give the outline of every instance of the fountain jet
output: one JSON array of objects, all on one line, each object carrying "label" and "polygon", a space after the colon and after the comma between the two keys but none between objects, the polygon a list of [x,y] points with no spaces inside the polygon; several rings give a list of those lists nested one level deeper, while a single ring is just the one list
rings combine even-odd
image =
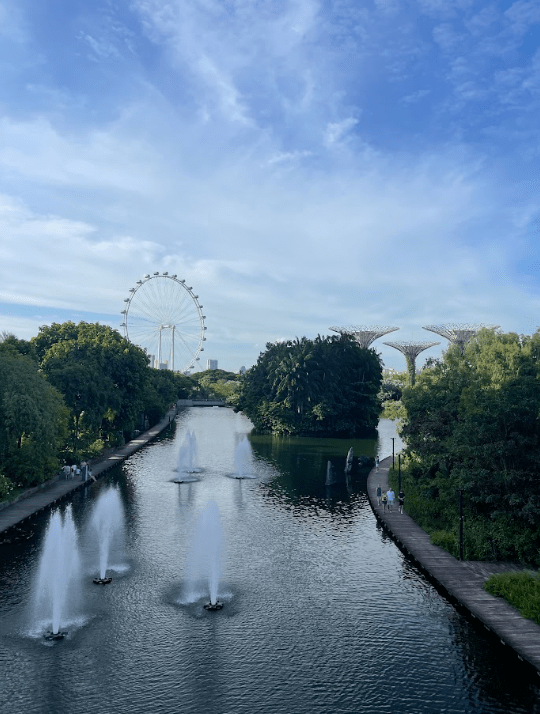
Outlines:
[{"label": "fountain jet", "polygon": [[205,508],[195,531],[193,542],[188,557],[185,569],[188,601],[193,602],[197,599],[199,584],[206,581],[204,589],[209,591],[210,601],[204,607],[208,610],[213,611],[221,609],[223,605],[218,600],[218,592],[221,569],[221,563],[223,544],[223,539],[220,513],[216,502],[212,499],[207,504]]},{"label": "fountain jet", "polygon": [[247,438],[245,436],[237,443],[235,451],[235,462],[234,471],[231,477],[238,479],[255,478],[255,476],[252,472],[252,451],[251,446]]},{"label": "fountain jet", "polygon": [[91,527],[99,545],[99,577],[93,579],[94,583],[103,585],[108,584],[112,581],[112,577],[107,577],[107,571],[109,567],[110,555],[114,541],[123,534],[124,526],[124,514],[120,497],[116,488],[111,487],[102,493],[96,502],[91,520]]},{"label": "fountain jet", "polygon": [[59,511],[55,511],[51,516],[45,537],[38,570],[34,604],[36,618],[39,623],[46,623],[52,628],[44,633],[44,637],[49,640],[63,639],[68,633],[60,629],[78,607],[81,569],[77,535],[70,507],[67,508],[63,519]]},{"label": "fountain jet", "polygon": [[177,483],[193,482],[198,480],[192,474],[202,471],[197,465],[197,442],[195,434],[188,430],[179,450],[176,470],[180,475],[173,481]]}]

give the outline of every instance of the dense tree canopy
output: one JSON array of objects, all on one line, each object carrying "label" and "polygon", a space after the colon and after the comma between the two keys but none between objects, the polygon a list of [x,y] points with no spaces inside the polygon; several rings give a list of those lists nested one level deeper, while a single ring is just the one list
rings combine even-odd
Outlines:
[{"label": "dense tree canopy", "polygon": [[244,377],[238,407],[252,420],[257,431],[287,434],[311,434],[345,436],[358,436],[376,427],[380,408],[378,393],[381,382],[382,369],[380,359],[374,351],[361,348],[347,336],[318,337],[314,340],[303,338],[285,342],[268,343],[266,350]]},{"label": "dense tree canopy", "polygon": [[199,373],[193,374],[191,378],[194,383],[193,394],[201,398],[222,399],[232,406],[236,406],[239,397],[240,379],[240,375],[220,369],[210,369]]},{"label": "dense tree canopy", "polygon": [[7,494],[14,486],[40,483],[53,475],[58,468],[58,451],[66,437],[68,413],[60,393],[39,373],[36,361],[21,354],[9,344],[0,343],[0,498]]},{"label": "dense tree canopy", "polygon": [[425,498],[437,503],[443,511],[446,503],[455,503],[455,488],[464,488],[471,516],[498,523],[512,521],[516,527],[537,532],[540,520],[540,333],[527,337],[484,330],[466,348],[464,356],[454,345],[448,349],[442,360],[430,363],[419,376],[415,387],[405,389],[402,400],[407,412],[401,431],[414,464],[412,471]]},{"label": "dense tree canopy", "polygon": [[0,334],[0,498],[4,497],[17,485],[32,485],[52,476],[62,462],[82,459],[100,453],[104,447],[117,445],[147,424],[153,425],[162,417],[168,406],[178,398],[190,396],[194,384],[188,377],[168,371],[151,369],[144,351],[132,344],[110,327],[98,324],[66,322],[40,328],[39,334],[28,342],[5,332]]},{"label": "dense tree canopy", "polygon": [[75,434],[79,432],[81,419],[88,430],[100,425],[107,435],[114,433],[132,431],[140,421],[140,415],[144,408],[144,395],[149,376],[148,360],[143,350],[125,340],[118,332],[105,325],[81,322],[77,325],[68,321],[62,325],[54,325],[40,328],[39,336],[32,339],[44,373],[48,379],[63,395],[73,417]]}]

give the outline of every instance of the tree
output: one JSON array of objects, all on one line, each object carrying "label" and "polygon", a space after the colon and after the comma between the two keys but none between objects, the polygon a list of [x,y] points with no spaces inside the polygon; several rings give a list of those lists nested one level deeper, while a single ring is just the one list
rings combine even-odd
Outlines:
[{"label": "tree", "polygon": [[36,362],[29,357],[14,353],[9,349],[0,349],[0,471],[15,485],[32,485],[42,482],[53,475],[59,468],[58,451],[66,434],[67,411],[60,393],[39,374]]},{"label": "tree", "polygon": [[104,325],[81,322],[77,325],[69,321],[62,325],[54,324],[49,327],[41,327],[38,336],[32,340],[44,374],[64,394],[71,411],[74,438],[76,442],[81,423],[88,429],[95,429],[99,426],[104,437],[112,443],[120,431],[129,436],[139,421],[144,408],[144,394],[150,371],[147,357],[143,350],[124,339],[116,330]]},{"label": "tree", "polygon": [[324,338],[318,336],[314,341],[304,337],[285,342],[269,343],[265,352],[260,355],[256,365],[247,372],[243,379],[238,406],[253,422],[258,431],[275,433],[356,436],[363,434],[376,426],[381,406],[377,398],[382,372],[380,357],[372,350],[362,348],[348,336],[335,336]]},{"label": "tree", "polygon": [[146,385],[144,395],[144,409],[149,421],[150,427],[159,422],[168,407],[178,399],[179,385],[177,377],[172,371],[164,370],[150,369],[149,378]]},{"label": "tree", "polygon": [[35,350],[31,342],[17,338],[14,334],[3,330],[0,334],[0,341],[1,349],[5,350],[9,350],[13,353],[27,356],[37,361]]},{"label": "tree", "polygon": [[531,337],[520,336],[514,333],[499,334],[484,329],[465,349],[463,356],[456,346],[449,347],[442,360],[432,363],[420,373],[416,387],[405,389],[402,400],[407,413],[401,432],[415,463],[415,477],[426,498],[443,505],[443,500],[455,500],[455,488],[465,488],[471,517],[483,519],[487,523],[501,523],[509,519],[528,531],[531,548],[540,547],[537,530],[540,525],[540,394],[540,331]]}]

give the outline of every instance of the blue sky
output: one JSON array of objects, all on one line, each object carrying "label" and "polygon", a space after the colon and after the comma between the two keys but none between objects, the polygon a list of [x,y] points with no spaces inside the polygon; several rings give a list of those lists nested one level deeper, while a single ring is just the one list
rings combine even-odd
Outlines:
[{"label": "blue sky", "polygon": [[[118,327],[127,290],[146,273],[166,270],[186,278],[204,305],[208,330],[203,358],[219,359],[219,366],[234,371],[254,363],[268,341],[327,333],[331,325],[378,324],[401,327],[388,339],[431,340],[423,325],[480,321],[530,335],[540,323],[540,4],[526,0],[488,3],[471,0],[387,0],[319,2],[312,0],[148,0],[120,1],[0,0],[0,327],[27,339],[51,321],[96,320]],[[387,366],[404,368],[404,357],[380,341],[376,344]],[[436,357],[447,342],[425,353]]]}]

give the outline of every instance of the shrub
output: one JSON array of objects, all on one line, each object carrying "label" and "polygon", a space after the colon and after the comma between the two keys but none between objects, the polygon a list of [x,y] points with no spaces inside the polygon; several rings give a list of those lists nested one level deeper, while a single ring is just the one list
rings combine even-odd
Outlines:
[{"label": "shrub", "polygon": [[532,620],[540,625],[540,573],[533,574],[529,572],[495,574],[484,583],[484,589],[489,593],[496,596],[502,597],[519,611],[522,616]]},{"label": "shrub", "polygon": [[454,531],[446,530],[435,530],[430,535],[430,539],[433,544],[443,548],[455,557],[459,557],[459,543],[457,535]]},{"label": "shrub", "polygon": [[6,500],[14,489],[14,485],[12,481],[7,477],[3,474],[0,473],[0,500]]}]

